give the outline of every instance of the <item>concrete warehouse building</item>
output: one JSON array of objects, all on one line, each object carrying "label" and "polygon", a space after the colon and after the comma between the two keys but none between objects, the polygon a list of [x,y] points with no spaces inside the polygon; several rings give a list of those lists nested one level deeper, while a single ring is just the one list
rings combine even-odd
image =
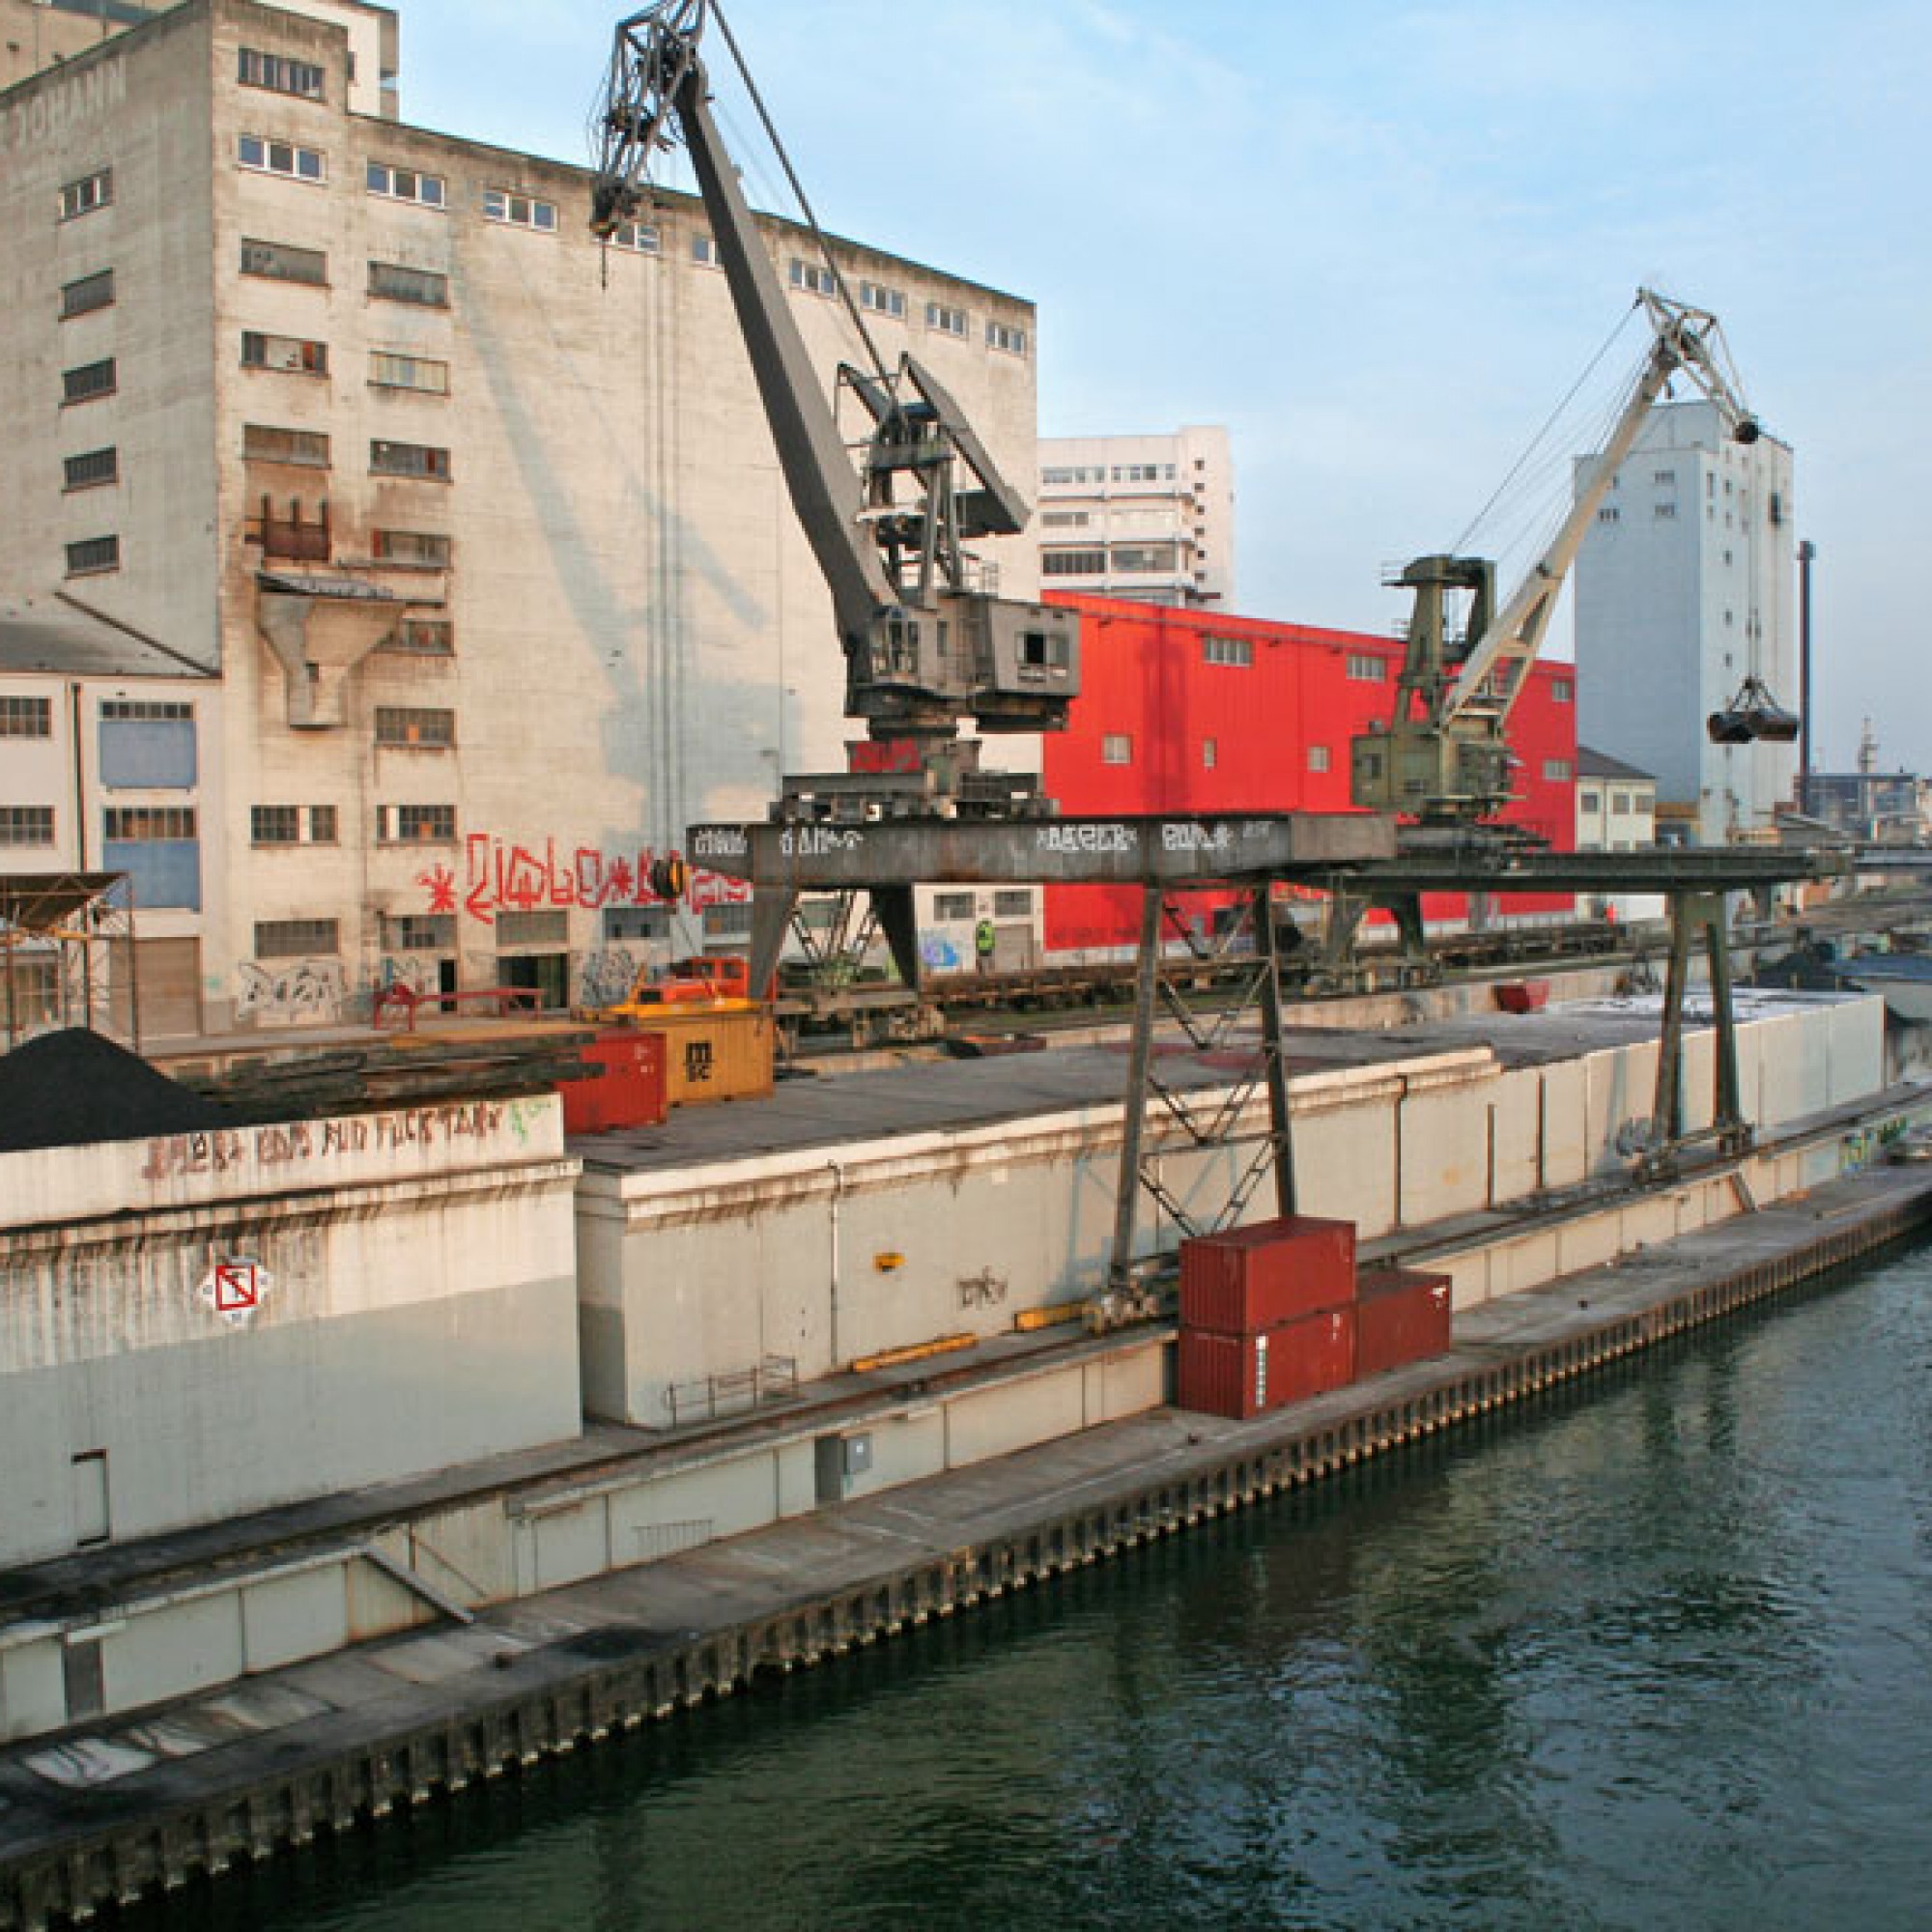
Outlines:
[{"label": "concrete warehouse building", "polygon": [[[0,406],[14,434],[0,478],[0,595],[94,622],[89,667],[140,654],[175,681],[98,691],[63,654],[0,648],[0,707],[11,734],[0,795],[0,870],[126,869],[136,886],[146,1035],[352,1013],[375,986],[535,985],[554,1001],[602,996],[656,952],[735,936],[749,920],[743,888],[704,876],[676,914],[652,891],[651,868],[696,820],[762,817],[781,771],[843,766],[843,668],[824,586],[794,520],[699,203],[672,193],[604,250],[586,233],[590,180],[582,168],[407,126],[396,113],[397,14],[346,0],[189,0],[103,41],[97,21],[62,61],[0,93],[0,245],[14,274]],[[1037,411],[1032,305],[852,242],[832,243],[887,358],[910,347],[948,384],[1009,475],[1032,471]],[[768,238],[826,385],[859,344],[805,231],[773,219]],[[1035,590],[1037,548],[1029,536],[985,546],[1007,595]],[[109,724],[123,742],[112,779],[99,749]],[[1026,739],[996,761],[1033,764]]]},{"label": "concrete warehouse building", "polygon": [[1713,844],[1772,828],[1776,809],[1792,796],[1798,752],[1792,744],[1713,745],[1706,736],[1706,718],[1730,704],[1747,676],[1756,675],[1786,707],[1797,703],[1793,450],[1769,435],[1747,447],[1724,436],[1715,406],[1699,400],[1656,408],[1610,488],[1576,564],[1576,655],[1580,693],[1579,731],[1592,747],[1656,775],[1659,839]]}]

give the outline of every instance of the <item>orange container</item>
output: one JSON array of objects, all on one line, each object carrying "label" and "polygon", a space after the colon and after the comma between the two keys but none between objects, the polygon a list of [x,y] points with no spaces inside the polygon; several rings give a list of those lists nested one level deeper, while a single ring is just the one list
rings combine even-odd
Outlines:
[{"label": "orange container", "polygon": [[1180,1314],[1183,1324],[1226,1334],[1258,1334],[1296,1319],[1348,1305],[1355,1296],[1354,1223],[1293,1215],[1180,1243]]},{"label": "orange container", "polygon": [[1230,1334],[1183,1326],[1179,1333],[1177,1367],[1177,1407],[1235,1419],[1247,1419],[1347,1384],[1354,1378],[1354,1310],[1350,1305],[1304,1317],[1261,1333]]},{"label": "orange container", "polygon": [[1372,1375],[1448,1352],[1452,1341],[1451,1278],[1439,1273],[1386,1267],[1363,1270],[1359,1278],[1356,1313],[1356,1375]]}]

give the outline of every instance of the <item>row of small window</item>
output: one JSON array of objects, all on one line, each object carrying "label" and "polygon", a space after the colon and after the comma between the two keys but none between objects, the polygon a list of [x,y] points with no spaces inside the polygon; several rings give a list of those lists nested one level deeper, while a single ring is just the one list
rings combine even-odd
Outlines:
[{"label": "row of small window", "polygon": [[[257,424],[243,425],[243,457],[250,461],[327,469],[330,464],[330,437],[326,433]],[[451,481],[451,457],[448,448],[372,438],[369,446],[369,469],[371,474],[440,481]]]},{"label": "row of small window", "polygon": [[[288,919],[254,923],[254,956],[260,960],[337,956],[341,950],[339,922],[332,919]],[[456,923],[452,915],[384,915],[382,922],[383,946],[389,952],[451,953],[456,950]],[[568,918],[560,911],[521,912],[504,910],[495,914],[495,932],[498,946],[564,948],[568,945]],[[662,907],[606,908],[603,917],[603,939],[608,942],[667,939],[671,932],[669,914]],[[744,904],[705,908],[702,924],[706,939],[721,940],[749,937],[752,908]]]},{"label": "row of small window", "polygon": [[[52,699],[47,696],[0,695],[0,737],[50,739],[52,732]],[[105,723],[192,723],[194,712],[191,702],[171,700],[101,699],[99,706],[99,718]]]},{"label": "row of small window", "polygon": [[1107,482],[1152,483],[1177,480],[1178,471],[1175,464],[1131,464],[1112,466],[1110,473],[1108,466],[1049,467],[1041,470],[1041,483],[1047,487],[1067,487],[1103,484]]},{"label": "row of small window", "polygon": [[[932,904],[934,919],[939,922],[961,923],[974,921],[978,915],[978,896],[973,893],[936,893]],[[991,916],[996,919],[1030,919],[1034,911],[1034,894],[1028,889],[1004,889],[993,892]]]},{"label": "row of small window", "polygon": [[[1130,766],[1133,762],[1133,739],[1131,733],[1103,734],[1101,741],[1101,762],[1110,766]],[[1313,774],[1325,774],[1331,770],[1331,751],[1326,745],[1313,744],[1305,748],[1306,769]],[[1206,737],[1202,742],[1202,763],[1205,770],[1218,767],[1218,740]]]},{"label": "row of small window", "polygon": [[1175,571],[1182,567],[1178,544],[1115,545],[1111,552],[1097,548],[1042,551],[1041,573],[1049,577],[1092,577],[1117,573],[1143,574]]},{"label": "row of small window", "polygon": [[[1627,791],[1611,792],[1609,810],[1612,815],[1627,815],[1639,809],[1633,794]],[[1580,812],[1595,813],[1602,810],[1602,794],[1595,790],[1578,790],[1577,806]]]},{"label": "row of small window", "polygon": [[[255,846],[302,845],[332,845],[338,842],[338,811],[334,806],[271,805],[251,807],[250,837]],[[377,839],[384,844],[452,843],[456,838],[456,808],[452,805],[382,805],[376,810]]]},{"label": "row of small window", "polygon": [[[1672,521],[1676,519],[1677,507],[1674,500],[1653,503],[1653,517],[1657,520]],[[1597,519],[1600,525],[1615,525],[1621,522],[1621,512],[1619,507],[1613,505],[1600,508]]]},{"label": "row of small window", "polygon": [[[326,287],[328,267],[326,252],[246,238],[241,242],[241,271],[245,274]],[[448,307],[448,277],[440,273],[375,260],[368,261],[368,292],[371,297],[434,307]],[[112,305],[116,298],[115,270],[109,267],[62,285],[58,318],[64,322]]]},{"label": "row of small window", "polygon": [[[195,839],[197,814],[194,807],[107,807],[103,811],[102,835],[107,841],[141,843]],[[56,810],[49,805],[0,806],[0,844],[49,846],[56,841]]]}]

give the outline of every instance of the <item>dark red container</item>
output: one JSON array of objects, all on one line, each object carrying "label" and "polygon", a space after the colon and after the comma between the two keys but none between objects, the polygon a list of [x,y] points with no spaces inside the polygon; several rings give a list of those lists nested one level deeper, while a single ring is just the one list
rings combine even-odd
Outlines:
[{"label": "dark red container", "polygon": [[1546,1005],[1549,990],[1549,981],[1542,980],[1531,980],[1522,981],[1498,983],[1493,989],[1497,1005],[1504,1012],[1526,1013],[1540,1009]]},{"label": "dark red container", "polygon": [[1354,1223],[1293,1215],[1180,1243],[1180,1314],[1183,1324],[1225,1334],[1258,1334],[1291,1321],[1350,1304],[1355,1294]]},{"label": "dark red container", "polygon": [[561,1085],[565,1130],[575,1134],[596,1133],[616,1128],[662,1124],[668,1116],[666,1037],[662,1033],[626,1029],[601,1034],[583,1049],[581,1057],[599,1069],[590,1076]]},{"label": "dark red container", "polygon": [[1341,1307],[1299,1319],[1260,1333],[1229,1334],[1182,1326],[1178,1342],[1177,1406],[1198,1412],[1243,1420],[1348,1384],[1352,1379],[1355,1349],[1353,1307]]},{"label": "dark red container", "polygon": [[1356,1311],[1356,1374],[1365,1377],[1445,1353],[1451,1346],[1452,1314],[1450,1277],[1436,1273],[1389,1267],[1363,1270],[1359,1276]]}]

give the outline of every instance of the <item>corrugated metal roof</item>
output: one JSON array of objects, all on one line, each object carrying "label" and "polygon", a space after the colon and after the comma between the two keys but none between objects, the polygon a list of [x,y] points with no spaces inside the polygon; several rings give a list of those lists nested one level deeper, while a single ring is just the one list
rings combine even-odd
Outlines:
[{"label": "corrugated metal roof", "polygon": [[1584,778],[1655,781],[1655,775],[1578,743],[1577,757],[1577,777]]},{"label": "corrugated metal roof", "polygon": [[0,593],[0,672],[46,672],[81,676],[213,677],[217,673],[123,626],[82,609],[64,598]]}]

